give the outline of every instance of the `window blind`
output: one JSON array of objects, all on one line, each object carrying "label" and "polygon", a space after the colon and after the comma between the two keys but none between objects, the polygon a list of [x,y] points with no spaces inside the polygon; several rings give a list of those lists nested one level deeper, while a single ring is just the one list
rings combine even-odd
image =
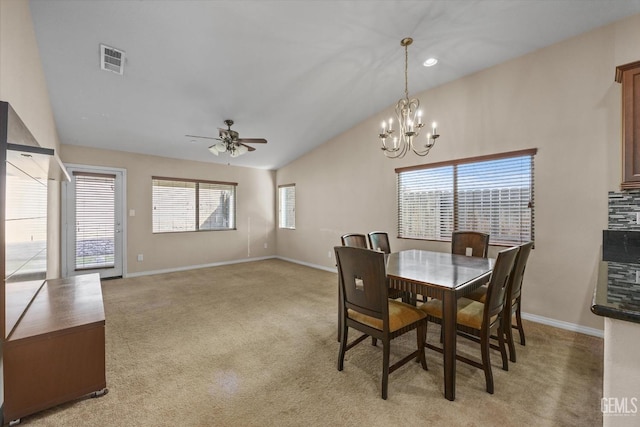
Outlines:
[{"label": "window blind", "polygon": [[398,232],[400,237],[435,240],[445,240],[450,237],[453,229],[453,208],[454,204],[453,185],[453,166],[438,167],[438,168],[409,171],[398,175]]},{"label": "window blind", "polygon": [[199,229],[204,230],[214,230],[235,228],[234,219],[235,221],[235,215],[234,211],[235,207],[235,192],[233,186],[209,183],[199,183]]},{"label": "window blind", "polygon": [[490,234],[490,243],[512,245],[524,243],[532,240],[532,196],[533,156],[522,156],[518,157],[493,160],[475,163],[464,164],[457,166],[457,230],[472,230]]},{"label": "window blind", "polygon": [[279,228],[295,229],[295,185],[287,185],[279,186]]},{"label": "window blind", "polygon": [[75,220],[76,232],[76,255],[75,270],[103,268],[110,268],[114,266],[115,241],[115,175],[74,172],[76,195],[75,210],[76,216]]},{"label": "window blind", "polygon": [[514,245],[534,240],[534,213],[533,209],[534,189],[534,156],[537,150],[524,150],[517,152],[507,153],[406,168],[397,169],[398,199],[398,237],[405,238],[450,241],[452,230],[480,231],[490,234],[490,243],[498,245]]},{"label": "window blind", "polygon": [[235,214],[236,208],[235,191],[237,183],[220,183],[216,182],[152,177],[152,221],[153,233],[176,232],[208,230],[224,230],[235,229]]}]

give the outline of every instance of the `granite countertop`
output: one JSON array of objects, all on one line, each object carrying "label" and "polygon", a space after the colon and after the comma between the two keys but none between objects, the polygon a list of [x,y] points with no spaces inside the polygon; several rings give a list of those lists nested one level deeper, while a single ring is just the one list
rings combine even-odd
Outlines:
[{"label": "granite countertop", "polygon": [[616,319],[628,321],[636,323],[640,323],[640,263],[617,262],[611,261],[600,261],[598,281],[594,293],[591,310],[595,314]]}]

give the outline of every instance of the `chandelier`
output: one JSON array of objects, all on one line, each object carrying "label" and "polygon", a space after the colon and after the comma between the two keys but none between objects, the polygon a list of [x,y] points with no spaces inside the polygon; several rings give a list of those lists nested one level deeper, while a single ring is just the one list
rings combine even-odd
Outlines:
[{"label": "chandelier", "polygon": [[422,156],[426,156],[435,144],[436,140],[439,136],[437,133],[437,124],[433,122],[431,132],[427,134],[425,139],[421,141],[417,140],[421,130],[424,126],[422,119],[422,112],[419,108],[420,104],[419,100],[415,98],[410,99],[408,93],[408,46],[412,44],[413,39],[408,37],[401,40],[401,44],[405,49],[405,97],[397,102],[395,109],[398,125],[397,137],[395,134],[397,130],[393,128],[393,119],[391,118],[386,122],[382,121],[382,130],[379,136],[384,154],[390,158],[403,158],[410,148],[415,154]]}]

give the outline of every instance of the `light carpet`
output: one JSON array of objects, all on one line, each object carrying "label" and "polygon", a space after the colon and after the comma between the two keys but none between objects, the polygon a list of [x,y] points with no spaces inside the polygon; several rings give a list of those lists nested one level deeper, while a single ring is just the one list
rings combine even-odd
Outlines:
[{"label": "light carpet", "polygon": [[[508,372],[502,371],[499,352],[491,352],[496,394],[487,394],[482,370],[457,362],[456,401],[444,399],[442,355],[427,349],[428,372],[411,362],[389,376],[389,400],[380,399],[382,350],[366,341],[347,353],[344,371],[337,372],[337,274],[274,259],[262,261],[102,282],[106,316],[106,359],[108,395],[79,400],[22,419],[22,425],[47,426],[343,426],[352,425],[383,426],[445,425],[450,426],[602,426],[601,414],[603,343],[601,339],[526,321],[527,346],[516,345],[518,363],[510,363]],[[409,333],[391,343],[391,362],[411,351],[415,343],[415,333]],[[479,359],[479,345],[458,337],[458,351]],[[428,341],[438,343],[439,327],[430,323]]]}]

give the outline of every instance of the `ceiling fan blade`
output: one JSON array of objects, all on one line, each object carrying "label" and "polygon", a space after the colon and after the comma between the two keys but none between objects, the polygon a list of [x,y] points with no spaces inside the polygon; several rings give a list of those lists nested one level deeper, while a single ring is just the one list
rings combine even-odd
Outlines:
[{"label": "ceiling fan blade", "polygon": [[220,140],[220,138],[212,137],[201,136],[191,135],[184,135],[187,137],[196,138],[209,139],[216,140]]},{"label": "ceiling fan blade", "polygon": [[256,149],[257,148],[246,145],[242,143],[239,143],[239,145],[241,145],[245,147],[251,152],[251,151],[255,151]]},{"label": "ceiling fan blade", "polygon": [[237,141],[241,143],[267,143],[267,140],[262,138],[239,138]]}]

